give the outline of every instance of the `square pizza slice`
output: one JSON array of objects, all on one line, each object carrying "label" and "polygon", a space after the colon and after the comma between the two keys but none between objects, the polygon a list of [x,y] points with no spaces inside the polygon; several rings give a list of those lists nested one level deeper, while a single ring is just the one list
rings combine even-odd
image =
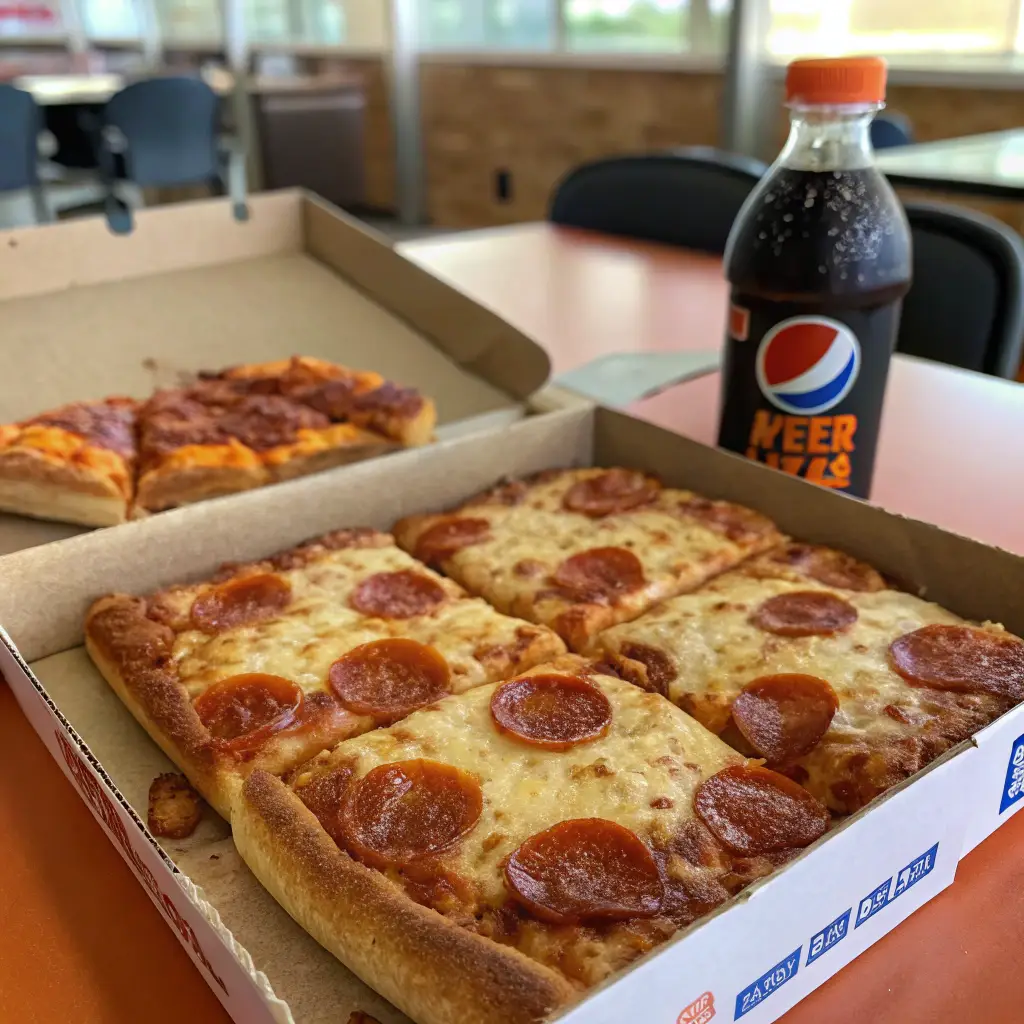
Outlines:
[{"label": "square pizza slice", "polygon": [[831,824],[828,810],[791,780],[749,762],[669,702],[609,675],[579,656],[567,655],[515,678],[444,699],[391,727],[342,742],[281,779],[257,770],[242,787],[232,818],[235,843],[254,873],[297,921],[359,976],[421,1024],[528,1024],[565,1005],[823,836]]},{"label": "square pizza slice", "polygon": [[837,813],[852,813],[1024,699],[1024,643],[996,624],[973,625],[938,605],[887,586],[879,572],[843,553],[812,545],[789,544],[596,638],[591,652],[609,660],[626,679],[669,698],[739,750],[794,778]]},{"label": "square pizza slice", "polygon": [[697,587],[707,579],[782,541],[772,521],[752,510],[723,501],[712,501],[688,491],[662,487],[654,477],[630,469],[588,469],[549,470],[530,478],[501,484],[449,513],[408,517],[394,528],[400,544],[422,560],[437,567],[502,611],[553,627],[576,651],[583,648],[598,631],[636,616],[663,599]]},{"label": "square pizza slice", "polygon": [[135,422],[137,403],[129,398],[114,397],[101,401],[72,403],[16,424],[0,425],[0,510],[89,526],[110,526],[126,521],[132,496],[136,459]]},{"label": "square pizza slice", "polygon": [[218,373],[205,373],[188,387],[158,391],[143,405],[139,417],[140,472],[135,510],[136,516],[304,475],[376,455],[404,446],[424,444],[431,439],[436,418],[433,403],[413,390],[394,385],[374,373],[356,371],[304,356],[278,362],[235,367]]},{"label": "square pizza slice", "polygon": [[552,631],[501,615],[397,549],[389,535],[366,529],[340,530],[254,563],[228,566],[207,582],[172,587],[146,597],[111,595],[95,602],[85,624],[86,646],[99,670],[146,730],[221,814],[228,815],[232,791],[255,766],[280,773],[345,737],[389,723],[440,697],[516,673],[565,650]]}]

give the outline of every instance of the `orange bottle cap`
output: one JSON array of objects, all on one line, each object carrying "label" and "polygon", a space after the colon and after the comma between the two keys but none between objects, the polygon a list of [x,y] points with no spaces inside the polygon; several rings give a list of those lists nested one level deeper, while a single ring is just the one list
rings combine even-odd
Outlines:
[{"label": "orange bottle cap", "polygon": [[882,103],[885,99],[887,64],[882,57],[857,57],[806,59],[793,61],[788,66],[786,80],[786,101],[791,104],[832,105]]}]

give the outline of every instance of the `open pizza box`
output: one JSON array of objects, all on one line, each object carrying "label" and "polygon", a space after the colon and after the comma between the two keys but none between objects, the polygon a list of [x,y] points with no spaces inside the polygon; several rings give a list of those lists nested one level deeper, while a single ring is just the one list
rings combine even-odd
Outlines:
[{"label": "open pizza box", "polygon": [[[102,217],[0,232],[0,327],[9,386],[0,389],[0,423],[14,422],[70,402],[121,394],[144,399],[156,388],[176,386],[194,372],[305,354],[376,372],[435,399],[439,437],[512,421],[523,414],[522,402],[548,380],[549,361],[541,348],[495,315],[396,252],[387,240],[309,194],[293,190],[250,197],[248,221],[236,222],[228,199],[203,200],[139,212],[131,235],[113,235]],[[0,554],[81,533],[83,527],[0,514]]]},{"label": "open pizza box", "polygon": [[[145,828],[147,790],[154,776],[173,768],[94,670],[81,645],[83,616],[93,598],[111,591],[145,592],[172,582],[203,577],[225,560],[248,560],[338,526],[360,524],[386,528],[402,515],[450,506],[502,477],[569,465],[627,465],[659,473],[667,483],[757,507],[796,537],[845,548],[968,618],[1000,620],[1013,632],[1024,633],[1024,559],[827,491],[605,409],[579,406],[539,413],[507,426],[263,490],[180,509],[139,522],[13,553],[0,560],[0,667],[29,719],[237,1023],[345,1024],[351,1011],[362,1010],[389,1024],[406,1020],[306,935],[257,883],[234,851],[227,826],[210,811],[189,840],[155,842]],[[1024,804],[1024,707],[1019,707],[847,820],[790,863],[628,968],[560,1016],[564,1024],[707,1024],[713,1019],[770,1022],[953,881],[959,858]]]}]

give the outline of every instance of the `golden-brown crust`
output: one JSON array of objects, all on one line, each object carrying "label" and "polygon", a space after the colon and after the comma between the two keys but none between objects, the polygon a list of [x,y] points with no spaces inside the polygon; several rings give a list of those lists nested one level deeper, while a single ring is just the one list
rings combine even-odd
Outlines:
[{"label": "golden-brown crust", "polygon": [[115,525],[127,521],[130,489],[129,469],[120,456],[112,452],[105,453],[108,460],[120,463],[120,474],[116,477],[102,467],[79,461],[72,461],[36,448],[14,446],[0,451],[0,509],[14,513],[93,526]]},{"label": "golden-brown crust", "polygon": [[147,599],[116,595],[100,599],[89,611],[85,626],[86,648],[97,668],[147,732],[217,812],[228,819],[233,797],[243,778],[256,767],[279,772],[309,758],[323,748],[373,726],[371,718],[350,713],[339,706],[326,692],[309,694],[304,698],[301,722],[272,736],[259,751],[237,756],[223,749],[203,724],[168,661],[175,630],[188,627],[174,618],[173,601],[161,603],[162,594]]},{"label": "golden-brown crust", "polygon": [[434,911],[416,904],[381,874],[354,861],[331,840],[315,817],[279,779],[259,770],[246,780],[233,812],[234,839],[242,857],[267,889],[311,935],[371,986],[421,1024],[532,1024],[575,999],[576,991],[557,974],[516,951],[458,927]]},{"label": "golden-brown crust", "polygon": [[215,809],[225,817],[229,812],[232,794],[226,773],[218,769],[221,761],[185,690],[178,682],[174,671],[168,666],[174,633],[169,627],[148,616],[146,600],[126,595],[113,595],[99,599],[90,609],[85,621],[85,645],[93,662],[139,723]]},{"label": "golden-brown crust", "polygon": [[270,482],[270,474],[263,465],[195,464],[178,464],[174,462],[163,465],[159,464],[140,475],[132,516],[160,511],[260,487]]}]

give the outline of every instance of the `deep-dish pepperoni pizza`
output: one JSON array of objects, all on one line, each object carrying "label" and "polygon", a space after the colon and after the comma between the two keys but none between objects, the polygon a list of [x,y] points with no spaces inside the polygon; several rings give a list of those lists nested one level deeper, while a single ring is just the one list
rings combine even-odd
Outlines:
[{"label": "deep-dish pepperoni pizza", "polygon": [[935,604],[887,586],[877,571],[838,551],[790,543],[708,583],[697,592],[676,597],[634,621],[605,631],[592,645],[592,653],[609,659],[626,679],[669,698],[739,750],[794,778],[837,813],[852,813],[1024,699],[1024,643],[995,624],[973,625]]},{"label": "deep-dish pepperoni pizza", "polygon": [[0,425],[0,510],[92,526],[106,526],[126,522],[133,497],[136,459],[135,422],[137,403],[130,398],[110,398],[103,401],[73,403],[16,424]]},{"label": "deep-dish pepperoni pizza", "polygon": [[322,944],[420,1024],[524,1024],[537,1021],[654,947],[823,835],[831,824],[828,810],[792,780],[745,759],[668,701],[608,675],[580,657],[569,655],[506,681],[470,690],[417,711],[395,725],[342,742],[281,778],[255,770],[244,784],[233,814],[234,839],[244,859],[279,902]]},{"label": "deep-dish pepperoni pizza", "polygon": [[688,491],[666,488],[650,476],[632,469],[561,469],[500,485],[446,514],[413,516],[395,525],[398,542],[422,561],[434,565],[502,611],[553,627],[575,650],[583,649],[596,633],[616,623],[632,619],[659,601],[693,588],[749,556],[772,547],[782,539],[772,522],[755,511],[723,501],[712,501]]},{"label": "deep-dish pepperoni pizza", "polygon": [[243,776],[257,766],[280,773],[342,739],[388,723],[446,695],[514,674],[564,651],[562,641],[548,629],[504,616],[399,550],[389,535],[366,529],[341,530],[253,563],[227,566],[208,582],[172,587],[146,597],[111,595],[92,606],[85,625],[87,648],[95,664],[142,725],[214,807],[227,817],[232,795]]},{"label": "deep-dish pepperoni pizza", "polygon": [[386,381],[379,374],[354,370],[308,356],[235,367],[216,373],[205,373],[189,387],[159,391],[142,406],[139,415],[140,472],[134,511],[135,516],[296,477],[375,455],[400,446],[424,445],[431,439],[436,417],[433,403],[413,390]]}]

